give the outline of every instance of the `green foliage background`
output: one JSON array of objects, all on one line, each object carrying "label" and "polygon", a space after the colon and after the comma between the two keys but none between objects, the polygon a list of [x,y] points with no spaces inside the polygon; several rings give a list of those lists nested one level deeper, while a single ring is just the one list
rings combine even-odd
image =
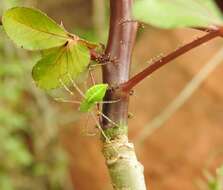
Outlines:
[{"label": "green foliage background", "polygon": [[[0,72],[0,153],[0,190],[41,190],[50,189],[55,190],[70,189],[69,184],[68,167],[67,156],[60,144],[59,139],[59,119],[60,112],[54,104],[45,94],[37,90],[31,79],[31,68],[38,58],[38,56],[34,56],[16,48],[6,36],[2,28],[0,28],[0,63],[1,67]],[[0,7],[0,16],[4,10],[17,5],[25,5],[27,2],[20,0],[2,0]],[[58,120],[52,119],[57,117]]]},{"label": "green foliage background", "polygon": [[[68,157],[60,142],[60,133],[62,126],[69,124],[79,118],[79,115],[75,113],[72,106],[67,108],[56,102],[44,92],[37,88],[33,81],[31,74],[33,66],[42,56],[37,53],[33,54],[17,47],[13,43],[6,35],[1,26],[0,29],[0,140],[1,144],[0,151],[0,190],[69,190],[73,189],[70,179],[68,164]],[[15,6],[35,6],[35,0],[2,0],[0,7],[0,16],[6,10]],[[93,28],[87,29],[75,28],[74,32],[79,35],[93,41],[98,41],[98,36]],[[57,91],[57,96],[64,96],[63,92]],[[101,41],[106,37],[100,36]],[[102,32],[104,36],[105,30],[102,29]]]}]

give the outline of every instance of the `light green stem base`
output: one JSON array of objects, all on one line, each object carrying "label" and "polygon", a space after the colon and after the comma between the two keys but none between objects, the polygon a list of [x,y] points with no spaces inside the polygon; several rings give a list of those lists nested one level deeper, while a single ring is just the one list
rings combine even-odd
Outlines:
[{"label": "light green stem base", "polygon": [[126,135],[122,135],[117,137],[109,142],[104,142],[103,153],[104,154],[111,179],[114,190],[146,190],[146,188],[143,171],[143,167],[138,161],[135,152],[134,146],[133,144],[128,142],[128,138]]}]

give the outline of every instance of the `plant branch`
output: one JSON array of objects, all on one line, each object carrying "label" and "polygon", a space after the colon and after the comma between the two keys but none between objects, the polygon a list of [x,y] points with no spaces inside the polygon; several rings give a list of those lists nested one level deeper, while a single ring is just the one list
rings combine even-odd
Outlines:
[{"label": "plant branch", "polygon": [[103,104],[103,111],[102,109],[103,116],[102,125],[103,131],[109,139],[109,142],[103,141],[103,152],[114,190],[122,190],[126,189],[137,190],[146,190],[146,188],[142,166],[137,159],[133,144],[128,141],[128,106],[129,100],[128,93],[124,93],[112,88],[124,82],[128,81],[131,60],[131,56],[137,32],[137,22],[123,22],[127,20],[131,20],[131,13],[133,0],[110,0],[110,27],[108,44],[106,50],[105,55],[115,61],[109,61],[103,65],[103,82],[108,83],[111,88],[106,94],[104,101],[108,101],[121,100],[112,104]]},{"label": "plant branch", "polygon": [[144,79],[160,68],[168,63],[173,60],[184,54],[189,51],[217,37],[222,35],[222,33],[221,29],[219,29],[210,32],[203,36],[198,38],[195,40],[179,48],[167,55],[156,61],[145,69],[131,78],[130,80],[120,85],[120,87],[124,92],[128,92],[139,83]]},{"label": "plant branch", "polygon": [[223,1],[221,0],[215,0],[215,1],[220,9],[221,11],[222,13],[223,11]]},{"label": "plant branch", "polygon": [[209,28],[203,27],[192,27],[192,29],[193,29],[205,32],[212,32],[217,30],[220,28],[214,27],[207,27]]},{"label": "plant branch", "polygon": [[[193,29],[205,32],[212,32],[216,31],[221,30],[220,28],[215,26],[210,26],[212,27],[192,27],[192,29]],[[222,33],[218,35],[221,37],[223,37],[223,33]]]},{"label": "plant branch", "polygon": [[172,115],[178,111],[193,94],[201,85],[216,68],[222,63],[223,57],[223,48],[221,48],[211,59],[210,61],[203,66],[197,75],[195,75],[193,79],[188,83],[175,99],[156,117],[147,125],[145,126],[136,138],[135,141],[138,145],[139,144],[143,143],[145,139],[155,131],[161,127]]},{"label": "plant branch", "polygon": [[[108,62],[103,67],[103,82],[109,84],[109,86],[113,87],[125,82],[129,80],[129,74],[131,59],[132,51],[135,41],[137,30],[138,23],[134,22],[123,22],[127,20],[131,20],[131,12],[133,0],[110,0],[110,27],[108,44],[107,45],[105,55],[111,59],[116,61]],[[103,109],[103,113],[112,120],[117,123],[127,126],[128,114],[128,94],[121,94],[115,90],[111,90],[107,92],[104,102],[105,101],[110,101],[120,99],[121,101],[115,104],[104,104]],[[103,128],[108,128],[112,127],[111,124],[104,119],[102,124]]]}]

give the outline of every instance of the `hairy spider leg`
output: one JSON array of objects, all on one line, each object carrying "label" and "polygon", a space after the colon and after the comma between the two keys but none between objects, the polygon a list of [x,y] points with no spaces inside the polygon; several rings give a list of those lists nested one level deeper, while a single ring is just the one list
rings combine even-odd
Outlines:
[{"label": "hairy spider leg", "polygon": [[70,80],[73,86],[79,93],[84,99],[85,97],[85,96],[83,92],[82,91],[74,81],[69,73],[68,74],[69,80]]},{"label": "hairy spider leg", "polygon": [[[96,124],[101,132],[106,141],[106,143],[112,144],[110,143],[112,143],[109,137],[107,137],[107,136],[102,128],[95,115],[92,111],[91,113],[93,118],[94,119]],[[118,150],[116,148],[112,146],[112,147],[114,150],[114,152],[115,150],[117,154],[119,154]]]},{"label": "hairy spider leg", "polygon": [[107,64],[108,63],[97,63],[95,64],[91,64],[89,65],[89,69],[91,69],[92,67],[92,69],[99,66],[103,66]]},{"label": "hairy spider leg", "polygon": [[60,77],[59,81],[60,83],[63,87],[70,95],[74,95],[74,94],[63,81]]},{"label": "hairy spider leg", "polygon": [[57,98],[54,98],[55,101],[65,103],[69,103],[76,104],[80,105],[82,103],[79,101],[71,100],[67,100],[63,98],[59,98],[61,97]]},{"label": "hairy spider leg", "polygon": [[111,104],[116,103],[121,101],[121,99],[117,99],[117,100],[103,101],[97,103],[107,104]]},{"label": "hairy spider leg", "polygon": [[[56,100],[54,101],[65,103],[69,103],[76,104],[80,105],[82,103],[80,101],[72,100],[67,100],[63,98],[59,97],[53,99]],[[72,96],[74,95],[74,94],[65,83],[64,83],[62,79],[60,77],[59,81],[65,90]]]},{"label": "hairy spider leg", "polygon": [[[91,80],[92,84],[95,85],[96,84],[94,76],[91,69],[89,69],[89,73]],[[100,106],[98,102],[96,105],[97,109],[98,112],[100,110]],[[101,121],[101,119],[99,118],[100,123]]]},{"label": "hairy spider leg", "polygon": [[117,124],[104,114],[102,112],[98,111],[98,114],[102,116],[104,118],[109,122],[115,126],[118,127],[120,125]]},{"label": "hairy spider leg", "polygon": [[108,138],[101,126],[99,122],[98,121],[98,120],[95,115],[94,112],[90,111],[92,112],[90,112],[97,126],[101,132],[101,133],[105,139],[107,143],[111,143],[111,140],[110,142],[109,136]]}]

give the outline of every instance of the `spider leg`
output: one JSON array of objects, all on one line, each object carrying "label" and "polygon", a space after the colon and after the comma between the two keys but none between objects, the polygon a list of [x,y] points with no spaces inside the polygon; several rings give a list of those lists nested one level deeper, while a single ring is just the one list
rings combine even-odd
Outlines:
[{"label": "spider leg", "polygon": [[118,127],[120,125],[117,124],[104,114],[102,112],[98,111],[98,115],[99,114],[103,117],[109,122],[115,126]]},{"label": "spider leg", "polygon": [[110,139],[109,139],[102,128],[95,115],[93,112],[90,112],[96,124],[101,132],[107,143],[111,143]]},{"label": "spider leg", "polygon": [[63,87],[70,95],[74,95],[74,94],[68,87],[67,85],[66,87],[66,85],[60,77],[59,81]]},{"label": "spider leg", "polygon": [[63,98],[54,98],[55,101],[65,103],[69,103],[76,104],[80,105],[82,103],[79,101],[71,100],[67,100]]},{"label": "spider leg", "polygon": [[122,101],[119,99],[117,100],[105,101],[97,102],[100,103],[107,104],[111,104],[116,103]]},{"label": "spider leg", "polygon": [[80,89],[74,81],[69,73],[68,74],[69,80],[70,80],[73,86],[82,97],[85,98],[85,96],[81,89]]}]

